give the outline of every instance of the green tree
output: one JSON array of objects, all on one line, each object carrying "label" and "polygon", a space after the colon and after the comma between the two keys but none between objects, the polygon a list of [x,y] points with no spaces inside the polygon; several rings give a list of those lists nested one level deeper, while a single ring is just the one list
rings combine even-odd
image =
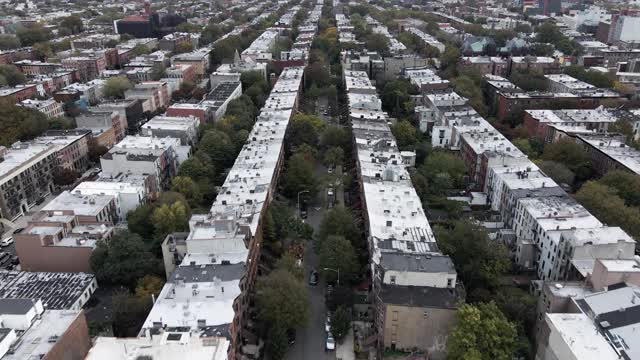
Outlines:
[{"label": "green tree", "polygon": [[[266,83],[264,76],[262,72],[257,70],[255,71],[251,71],[243,72],[240,78],[243,90],[245,91],[255,84],[259,84]],[[268,83],[267,88],[268,90]]]},{"label": "green tree", "polygon": [[304,270],[302,266],[298,265],[298,260],[291,254],[286,253],[275,263],[275,269],[284,270],[290,273],[297,279],[304,282]]},{"label": "green tree", "polygon": [[617,195],[616,190],[606,185],[593,181],[589,181],[583,185],[581,189],[576,194],[576,200],[579,202],[601,221],[611,226],[619,226],[635,239],[640,235],[640,209],[636,207],[632,207],[626,206],[624,201],[621,197]]},{"label": "green tree", "polygon": [[193,33],[197,33],[201,31],[202,30],[201,26],[187,22],[185,22],[176,26],[176,31],[181,32]]},{"label": "green tree", "polygon": [[319,140],[319,135],[325,125],[322,119],[312,115],[298,114],[293,117],[290,132],[291,145],[295,147],[299,146],[305,143],[314,147],[318,146]]},{"label": "green tree", "polygon": [[177,201],[170,205],[165,204],[156,208],[153,213],[151,220],[155,230],[155,235],[161,242],[168,234],[179,231],[185,231],[189,229],[188,222],[189,216],[190,216],[188,208],[181,201]]},{"label": "green tree", "polygon": [[340,282],[347,283],[355,278],[359,269],[358,259],[354,248],[351,242],[343,236],[330,235],[320,243],[319,259],[320,265],[323,269],[328,268],[333,269],[337,271],[324,270],[323,271],[324,275],[328,282],[334,282],[338,279],[337,270],[340,271]]},{"label": "green tree", "polygon": [[222,29],[218,25],[214,24],[209,24],[202,30],[200,39],[199,41],[200,45],[204,46],[209,44],[216,40],[223,35]]},{"label": "green tree", "polygon": [[192,43],[190,42],[182,42],[178,44],[175,47],[173,52],[176,54],[187,53],[193,51],[194,48]]},{"label": "green tree", "polygon": [[396,139],[398,146],[401,150],[413,150],[416,144],[417,140],[417,132],[415,127],[407,120],[404,120],[399,122],[391,127],[392,132]]},{"label": "green tree", "polygon": [[543,72],[535,70],[537,71],[515,71],[511,73],[510,79],[515,85],[521,88],[526,91],[546,91],[548,88],[548,81]]},{"label": "green tree", "polygon": [[411,100],[410,95],[416,93],[416,87],[405,79],[400,79],[386,82],[381,93],[382,108],[391,113],[395,116],[399,118],[410,116],[413,116],[413,113],[408,113],[405,104]]},{"label": "green tree", "polygon": [[456,188],[462,188],[464,185],[464,176],[466,173],[466,166],[461,158],[448,152],[440,151],[435,151],[428,155],[423,164],[419,167],[418,172],[435,188],[430,192],[433,194],[441,194],[449,190]]},{"label": "green tree", "polygon": [[515,356],[517,332],[514,324],[506,319],[504,315],[493,302],[489,303],[481,303],[476,305],[464,304],[457,311],[456,316],[458,320],[449,338],[448,344],[448,359],[461,360],[510,360]]},{"label": "green tree", "polygon": [[143,239],[148,239],[152,238],[153,233],[154,229],[151,221],[151,217],[153,213],[154,208],[149,204],[145,204],[139,206],[133,210],[130,210],[127,214],[127,223],[129,231],[136,234],[140,235]]},{"label": "green tree", "polygon": [[[259,319],[264,323],[272,324],[272,326],[280,326],[286,329],[292,329],[304,326],[307,324],[310,318],[310,305],[308,288],[292,274],[284,270],[275,270],[268,275],[258,279],[256,289],[256,301]],[[288,306],[281,306],[284,304]]]},{"label": "green tree", "polygon": [[510,264],[507,249],[501,244],[490,240],[485,229],[479,225],[464,221],[456,221],[453,225],[453,229],[447,229],[437,226],[435,232],[439,246],[443,253],[451,257],[456,267],[459,276],[467,288],[470,300],[477,296],[485,290],[493,290],[498,284],[499,278],[510,268]]},{"label": "green tree", "polygon": [[286,353],[288,349],[288,344],[287,329],[280,325],[272,323],[267,334],[266,345],[266,350],[269,356],[269,359],[276,360],[280,360],[285,358]]},{"label": "green tree", "polygon": [[338,307],[333,314],[330,321],[330,331],[333,336],[337,341],[341,341],[348,333],[351,326],[351,314],[350,309],[343,306],[338,306]]},{"label": "green tree", "polygon": [[110,77],[105,83],[103,89],[103,93],[105,97],[122,99],[125,95],[125,92],[133,87],[131,83],[127,78],[123,77]]},{"label": "green tree", "polygon": [[575,172],[578,167],[590,162],[589,157],[580,145],[577,144],[573,141],[567,138],[565,138],[555,143],[546,145],[541,159],[546,160],[555,161],[566,165],[571,170]]},{"label": "green tree", "polygon": [[540,169],[546,174],[559,184],[563,184],[572,185],[575,179],[575,175],[568,167],[561,163],[554,161],[543,161],[540,165]]},{"label": "green tree", "polygon": [[0,76],[6,80],[6,85],[15,86],[26,82],[26,77],[20,72],[16,66],[9,64],[0,64]]},{"label": "green tree", "polygon": [[313,163],[306,160],[303,154],[296,153],[289,158],[283,180],[283,193],[291,199],[295,199],[300,191],[309,191],[309,196],[313,196],[318,191],[318,182],[314,172]]},{"label": "green tree", "polygon": [[349,240],[354,244],[357,244],[362,235],[355,224],[355,218],[349,209],[342,206],[337,206],[326,212],[320,226],[318,239],[322,242],[330,236],[333,235],[344,237]]},{"label": "green tree", "polygon": [[322,132],[320,139],[320,144],[323,148],[328,149],[334,147],[339,147],[345,150],[349,145],[350,140],[348,131],[345,128],[333,125],[328,125]]},{"label": "green tree", "polygon": [[73,15],[63,18],[59,25],[62,28],[66,28],[70,30],[72,34],[77,34],[84,31],[84,26],[81,18],[75,15]]},{"label": "green tree", "polygon": [[0,127],[3,129],[0,133],[0,145],[9,146],[19,140],[28,140],[40,135],[48,128],[48,120],[44,114],[36,110],[15,105],[11,99],[0,100]]},{"label": "green tree", "polygon": [[108,152],[108,148],[103,145],[97,144],[99,143],[93,138],[89,141],[88,146],[88,153],[89,159],[92,163],[96,164],[100,162],[100,158],[105,154]]},{"label": "green tree", "polygon": [[167,77],[167,75],[165,67],[162,63],[155,63],[152,67],[150,76],[152,80],[157,81],[163,78]]},{"label": "green tree", "polygon": [[21,45],[19,40],[16,36],[7,34],[0,34],[0,50],[9,50],[19,48]]},{"label": "green tree", "polygon": [[31,46],[39,42],[44,42],[49,40],[53,37],[52,33],[41,24],[39,23],[26,27],[20,27],[16,30],[16,34],[20,41],[23,46]]},{"label": "green tree", "polygon": [[144,277],[138,280],[135,290],[135,295],[142,298],[151,298],[151,296],[157,297],[160,293],[165,283],[160,277],[152,275],[145,275]]},{"label": "green tree", "polygon": [[215,169],[224,169],[232,164],[236,156],[235,146],[231,138],[224,132],[217,130],[207,130],[199,144],[199,149],[208,155]]},{"label": "green tree", "polygon": [[191,206],[197,205],[202,200],[200,190],[197,183],[193,179],[189,177],[183,176],[177,176],[172,179],[172,191],[178,192],[182,194],[189,202]]},{"label": "green tree", "polygon": [[524,153],[531,159],[533,159],[537,158],[539,154],[534,149],[529,141],[529,139],[525,138],[517,138],[512,141],[512,142],[518,149]]},{"label": "green tree", "polygon": [[147,251],[143,240],[139,235],[125,231],[119,231],[108,241],[98,241],[97,247],[92,253],[90,259],[91,268],[100,282],[104,284],[122,285],[132,289],[136,286],[137,280],[146,275],[153,274],[158,274],[160,269],[160,264],[156,257]]},{"label": "green tree", "polygon": [[128,292],[123,292],[112,296],[113,311],[112,320],[113,335],[119,337],[137,337],[140,330],[153,305],[151,299],[135,296],[131,296]]},{"label": "green tree", "polygon": [[618,196],[624,200],[626,205],[636,207],[640,207],[640,177],[635,174],[620,170],[614,170],[609,172],[598,181],[598,182],[607,186],[615,190]]},{"label": "green tree", "polygon": [[448,78],[452,77],[456,75],[456,70],[457,64],[461,55],[459,48],[455,46],[447,44],[445,47],[445,51],[440,55],[441,68],[443,71],[444,75]]},{"label": "green tree", "polygon": [[389,54],[390,52],[389,48],[390,42],[388,38],[382,34],[374,33],[368,35],[365,40],[365,45],[368,51],[374,51],[385,56]]},{"label": "green tree", "polygon": [[338,147],[333,147],[328,149],[325,153],[323,163],[326,167],[333,167],[342,166],[344,159],[344,152],[342,148]]}]

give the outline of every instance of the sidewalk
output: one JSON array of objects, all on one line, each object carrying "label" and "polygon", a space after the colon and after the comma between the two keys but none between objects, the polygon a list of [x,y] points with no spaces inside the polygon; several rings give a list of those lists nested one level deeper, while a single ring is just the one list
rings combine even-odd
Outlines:
[{"label": "sidewalk", "polygon": [[341,344],[337,344],[336,349],[336,360],[354,360],[356,359],[354,351],[354,339],[353,328],[350,328],[348,333]]}]

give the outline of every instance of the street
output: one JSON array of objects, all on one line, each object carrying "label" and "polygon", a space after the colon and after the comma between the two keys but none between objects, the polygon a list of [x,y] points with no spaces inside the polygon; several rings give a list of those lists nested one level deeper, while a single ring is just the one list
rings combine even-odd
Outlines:
[{"label": "street", "polygon": [[[325,284],[322,276],[318,285],[314,286],[309,286],[310,292],[311,315],[308,327],[296,330],[296,342],[289,350],[285,359],[297,360],[302,359],[316,360],[325,359],[335,359],[335,352],[325,352],[325,342],[326,338],[325,325],[326,311],[324,295]],[[313,242],[308,242],[305,251],[304,264],[306,277],[305,282],[308,283],[308,275],[312,269],[318,270],[318,257],[315,251]],[[317,233],[326,209],[323,205],[320,210],[316,210],[317,207],[310,206],[308,213],[307,223],[313,226],[314,229]]]},{"label": "street", "polygon": [[[305,328],[298,329],[296,333],[296,342],[290,348],[285,359],[296,360],[304,359],[317,360],[335,359],[335,351],[325,352],[326,333],[325,329],[326,311],[324,294],[325,290],[325,284],[322,275],[317,286],[309,286],[310,292],[311,314],[309,325]],[[315,201],[310,203],[308,209],[308,216],[305,222],[312,226],[316,235],[319,231],[322,220],[327,210],[325,202],[326,189],[322,188],[318,194]],[[304,255],[305,281],[308,285],[308,278],[309,274],[312,269],[319,271],[319,260],[314,248],[314,242],[307,242]],[[316,168],[316,174],[319,176],[326,174],[326,168],[319,165]]]}]

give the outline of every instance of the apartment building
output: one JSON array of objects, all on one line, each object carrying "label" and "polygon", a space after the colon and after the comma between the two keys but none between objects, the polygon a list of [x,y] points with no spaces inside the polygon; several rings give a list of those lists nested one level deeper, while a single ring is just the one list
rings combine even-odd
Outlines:
[{"label": "apartment building", "polygon": [[3,329],[0,341],[0,358],[8,360],[41,359],[51,360],[82,359],[87,353],[91,345],[88,326],[83,310],[56,310],[44,309],[42,299],[28,298],[21,299],[0,299],[0,314],[3,320]]},{"label": "apartment building", "polygon": [[61,65],[56,63],[50,63],[38,61],[26,60],[22,60],[14,63],[15,66],[24,74],[30,76],[48,74],[52,73],[56,71],[61,68]]},{"label": "apartment building", "polygon": [[210,120],[214,122],[214,123],[222,119],[226,111],[228,104],[233,100],[239,98],[242,94],[242,87],[240,81],[236,82],[221,82],[217,84],[210,93],[206,95],[206,96],[200,104],[207,107],[207,111],[211,116]]},{"label": "apartment building", "polygon": [[194,145],[198,140],[198,131],[200,124],[199,118],[190,117],[156,116],[144,124],[141,129],[141,134],[147,136],[154,136],[160,138],[168,137],[180,139],[181,145]]},{"label": "apartment building", "polygon": [[200,48],[189,53],[185,53],[176,55],[171,58],[171,63],[173,66],[178,65],[190,65],[194,66],[195,74],[199,77],[203,77],[208,70],[210,61],[210,58],[209,60],[211,49],[207,48]]},{"label": "apartment building", "polygon": [[101,159],[101,166],[103,175],[110,175],[115,176],[121,173],[131,173],[131,174],[152,176],[154,179],[155,187],[160,190],[168,189],[172,179],[177,172],[178,167],[181,162],[187,159],[190,153],[190,147],[181,145],[179,139],[175,138],[164,138],[133,136],[128,136],[112,147]]},{"label": "apartment building", "polygon": [[128,212],[134,210],[139,206],[145,204],[149,199],[150,195],[147,186],[139,181],[120,181],[116,179],[108,180],[103,178],[92,181],[84,181],[77,185],[71,192],[73,194],[89,196],[94,195],[108,195],[114,197],[118,215],[118,221],[125,221]]},{"label": "apartment building", "polygon": [[374,298],[374,323],[377,333],[378,348],[400,350],[419,349],[426,352],[436,360],[446,356],[444,349],[436,344],[436,339],[450,332],[455,323],[455,314],[458,304],[464,300],[464,295],[457,283],[457,275],[450,258],[441,254],[419,198],[411,182],[407,167],[415,165],[415,153],[399,151],[385,116],[365,116],[359,112],[377,109],[379,100],[366,72],[345,70],[343,76],[348,93],[350,115],[357,154],[355,166],[361,193],[366,236],[369,247],[373,284],[372,294]]},{"label": "apartment building", "polygon": [[616,134],[575,134],[575,142],[582,145],[589,156],[594,169],[599,175],[603,175],[612,170],[621,170],[636,174],[640,174],[640,152],[634,148],[626,145],[624,136]]},{"label": "apartment building", "polygon": [[48,146],[55,146],[56,150],[55,155],[56,161],[55,163],[56,167],[60,167],[72,170],[80,174],[87,170],[90,164],[89,155],[89,144],[92,138],[92,134],[90,130],[78,129],[72,129],[70,130],[49,130],[43,135],[31,141],[33,143]]},{"label": "apartment building", "polygon": [[610,125],[616,122],[619,118],[612,111],[601,106],[595,109],[581,109],[575,110],[571,109],[553,110],[525,110],[524,120],[524,124],[530,136],[535,136],[547,143],[554,143],[566,134],[581,133],[585,134],[606,133]]},{"label": "apartment building", "polygon": [[[284,138],[290,120],[297,108],[297,97],[302,85],[303,67],[287,67],[280,75],[265,106],[248,136],[248,140],[238,156],[209,212],[203,215],[194,215],[190,221],[190,232],[181,236],[182,245],[176,246],[175,236],[169,236],[162,245],[168,269],[175,268],[142,328],[141,334],[154,328],[177,325],[193,329],[198,328],[198,323],[184,317],[182,307],[186,306],[195,313],[202,324],[224,330],[223,334],[230,339],[228,359],[241,359],[242,350],[241,333],[248,330],[249,294],[252,290],[257,276],[262,236],[261,228],[265,210],[272,199],[284,161]],[[182,282],[189,284],[196,282],[184,291],[180,288]],[[200,276],[203,268],[206,272],[205,276]],[[195,270],[198,280],[192,275]],[[198,305],[206,302],[207,306]],[[192,288],[199,290],[193,293]]]},{"label": "apartment building", "polygon": [[54,190],[53,177],[53,171],[56,165],[56,146],[22,143],[14,143],[10,148],[0,147],[0,156],[2,160],[0,164],[0,209],[2,218],[13,220],[23,215],[35,206],[36,202],[50,194]]},{"label": "apartment building", "polygon": [[168,83],[165,81],[147,81],[139,84],[136,84],[134,88],[126,91],[125,96],[125,100],[141,100],[144,112],[154,112],[166,108],[170,102],[170,96]]},{"label": "apartment building", "polygon": [[88,111],[83,113],[76,117],[76,123],[78,128],[91,130],[98,143],[108,148],[112,146],[118,141],[124,138],[126,127],[127,129],[126,119],[122,119],[117,111],[104,110],[97,108],[90,108]]},{"label": "apartment building", "polygon": [[49,118],[59,117],[64,115],[63,104],[59,103],[53,99],[44,100],[28,99],[20,102],[21,106],[39,111]]}]

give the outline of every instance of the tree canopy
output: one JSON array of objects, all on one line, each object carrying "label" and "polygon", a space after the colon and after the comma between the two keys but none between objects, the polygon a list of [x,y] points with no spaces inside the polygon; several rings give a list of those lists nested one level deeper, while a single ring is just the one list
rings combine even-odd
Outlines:
[{"label": "tree canopy", "polygon": [[449,338],[448,344],[448,359],[459,360],[512,360],[517,349],[516,345],[517,333],[515,327],[498,308],[494,302],[490,303],[481,303],[476,305],[464,304],[457,311],[456,317],[458,321]]},{"label": "tree canopy", "polygon": [[[285,270],[278,269],[272,272],[268,275],[258,279],[256,289],[256,300],[258,312],[258,316],[263,323],[280,326],[285,329],[292,329],[306,325],[310,318],[310,306],[308,288],[292,274]],[[288,306],[281,306],[286,303]]]},{"label": "tree canopy", "polygon": [[132,289],[136,286],[138,280],[149,274],[158,274],[160,270],[160,261],[148,252],[142,239],[139,235],[128,231],[119,231],[108,241],[99,241],[96,248],[93,252],[90,259],[91,267],[97,278],[101,283],[108,284],[124,285]]},{"label": "tree canopy", "polygon": [[125,92],[134,87],[131,83],[127,78],[118,76],[119,77],[112,77],[106,80],[103,89],[103,93],[105,97],[122,99],[125,95]]}]

